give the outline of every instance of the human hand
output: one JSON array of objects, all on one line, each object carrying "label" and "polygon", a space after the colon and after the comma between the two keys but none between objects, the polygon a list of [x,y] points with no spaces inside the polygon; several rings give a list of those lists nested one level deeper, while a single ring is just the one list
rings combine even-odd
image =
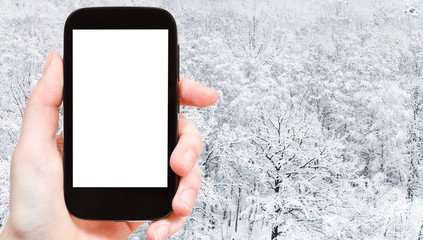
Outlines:
[{"label": "human hand", "polygon": [[[63,63],[59,54],[51,52],[48,58],[44,69],[44,73],[29,97],[24,114],[20,138],[13,154],[11,164],[10,189],[10,214],[1,234],[0,239],[125,239],[144,222],[129,222],[95,221],[78,219],[70,214],[65,206],[63,187],[63,135],[56,136],[59,117],[58,109],[62,102],[63,78]],[[200,170],[196,160],[202,151],[203,145],[199,131],[180,113],[178,127],[179,141],[171,156],[170,165],[174,172],[181,176],[178,189],[172,203],[174,212],[166,218],[153,222],[147,229],[147,239],[163,239],[177,232],[185,224],[185,217],[191,213],[199,190],[201,178]],[[217,92],[188,79],[181,78],[179,89],[181,104],[190,106],[205,107],[214,104],[217,100],[218,96]]]}]

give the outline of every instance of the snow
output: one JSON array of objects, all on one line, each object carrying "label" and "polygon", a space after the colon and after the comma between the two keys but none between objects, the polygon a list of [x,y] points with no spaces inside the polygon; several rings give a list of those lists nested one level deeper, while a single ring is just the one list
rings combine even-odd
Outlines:
[{"label": "snow", "polygon": [[[203,178],[199,195],[194,211],[184,226],[172,239],[415,239],[423,238],[423,46],[421,2],[414,0],[397,1],[393,0],[365,1],[358,0],[300,1],[259,0],[231,1],[226,0],[206,1],[191,0],[181,1],[92,0],[84,1],[23,1],[4,0],[0,9],[0,157],[0,229],[6,220],[8,212],[10,158],[19,136],[22,114],[28,95],[42,72],[45,57],[52,50],[63,53],[63,25],[66,18],[75,8],[108,5],[156,6],[168,9],[177,20],[181,58],[181,75],[218,90],[219,99],[215,106],[206,108],[181,107],[181,112],[198,127],[206,145],[199,160]],[[145,225],[128,239],[145,239]]]}]

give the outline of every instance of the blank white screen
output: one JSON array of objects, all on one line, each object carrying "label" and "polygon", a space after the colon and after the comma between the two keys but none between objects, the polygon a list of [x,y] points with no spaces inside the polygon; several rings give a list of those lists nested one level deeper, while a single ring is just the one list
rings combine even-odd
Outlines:
[{"label": "blank white screen", "polygon": [[167,187],[167,171],[168,167],[167,152],[167,118],[168,86],[168,30],[157,29],[151,30],[85,30],[73,30],[73,187]]}]

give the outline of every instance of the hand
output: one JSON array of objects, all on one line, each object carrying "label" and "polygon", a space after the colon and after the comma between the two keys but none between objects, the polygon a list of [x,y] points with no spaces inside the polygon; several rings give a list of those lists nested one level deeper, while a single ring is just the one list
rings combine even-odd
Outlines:
[{"label": "hand", "polygon": [[[11,163],[10,204],[10,212],[9,217],[1,234],[0,239],[125,239],[143,223],[135,222],[93,221],[79,219],[69,214],[64,202],[63,183],[63,139],[62,134],[56,135],[59,117],[58,109],[62,102],[63,76],[63,63],[59,54],[51,52],[47,60],[43,75],[29,97],[24,114],[20,138],[13,154]],[[170,164],[175,173],[181,176],[178,190],[173,200],[172,205],[174,212],[166,218],[152,223],[147,230],[147,239],[163,239],[177,232],[185,224],[185,217],[191,213],[198,193],[201,179],[200,169],[196,161],[202,151],[203,145],[199,132],[181,113],[179,119],[179,141],[171,156]],[[179,85],[181,104],[200,107],[204,107],[214,104],[218,97],[217,92],[191,80],[181,78]]]}]

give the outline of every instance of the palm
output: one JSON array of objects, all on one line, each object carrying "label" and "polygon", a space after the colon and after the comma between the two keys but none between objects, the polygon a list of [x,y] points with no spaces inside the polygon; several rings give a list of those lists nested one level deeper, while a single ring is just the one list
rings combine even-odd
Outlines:
[{"label": "palm", "polygon": [[92,221],[79,219],[71,216],[73,223],[73,227],[75,230],[77,236],[81,236],[80,240],[81,239],[105,239],[103,240],[112,239],[125,239],[143,223],[127,222],[123,222],[101,221]]}]

